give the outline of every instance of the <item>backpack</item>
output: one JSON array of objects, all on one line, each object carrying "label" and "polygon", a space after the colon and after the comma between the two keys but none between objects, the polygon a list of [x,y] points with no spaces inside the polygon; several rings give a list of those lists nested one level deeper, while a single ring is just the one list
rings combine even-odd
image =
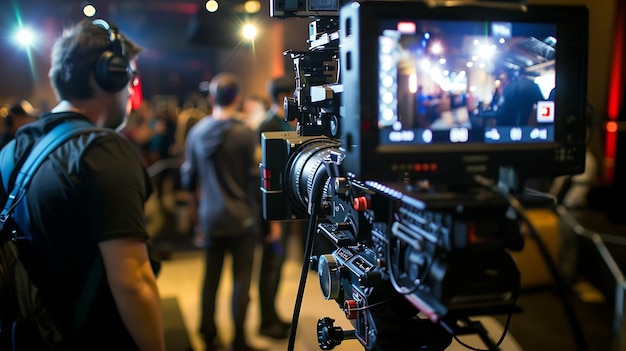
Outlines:
[{"label": "backpack", "polygon": [[[15,164],[14,160],[15,140],[6,145],[0,152],[0,175],[4,188],[8,195],[4,209],[0,214],[0,350],[66,350],[64,343],[64,335],[56,324],[50,311],[42,299],[40,290],[28,272],[29,252],[32,236],[29,230],[30,219],[25,195],[32,177],[41,164],[53,150],[72,137],[84,133],[107,130],[95,127],[85,120],[66,120],[55,127],[34,146],[16,177],[12,189],[9,183]],[[78,305],[74,320],[69,331],[69,336],[77,336],[80,332],[80,327],[86,315],[103,273],[103,266],[101,258],[97,257],[93,264]]]}]

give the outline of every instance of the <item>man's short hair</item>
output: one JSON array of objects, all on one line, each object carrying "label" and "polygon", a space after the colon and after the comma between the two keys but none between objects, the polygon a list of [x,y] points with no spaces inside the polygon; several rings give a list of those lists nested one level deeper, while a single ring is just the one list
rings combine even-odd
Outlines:
[{"label": "man's short hair", "polygon": [[222,106],[227,106],[231,104],[240,93],[240,86],[239,79],[234,74],[228,73],[220,73],[211,80],[209,87],[209,95],[215,105]]},{"label": "man's short hair", "polygon": [[282,104],[284,101],[279,101],[281,93],[282,94],[290,95],[295,89],[295,79],[285,76],[273,79],[269,83],[269,93],[273,103]]},{"label": "man's short hair", "polygon": [[[112,46],[108,32],[100,26],[94,24],[89,20],[82,20],[75,25],[65,30],[61,37],[57,39],[52,49],[49,76],[52,86],[59,100],[84,100],[93,97],[93,90],[89,80],[98,57]],[[120,34],[124,39],[125,52],[128,59],[133,59],[142,49],[122,34]]]}]

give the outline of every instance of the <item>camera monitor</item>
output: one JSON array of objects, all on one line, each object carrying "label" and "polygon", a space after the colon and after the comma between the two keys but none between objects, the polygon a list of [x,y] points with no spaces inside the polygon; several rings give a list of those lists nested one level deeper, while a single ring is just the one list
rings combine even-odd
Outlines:
[{"label": "camera monitor", "polygon": [[386,2],[370,1],[346,5],[340,12],[341,57],[344,91],[345,114],[341,143],[346,153],[344,167],[362,179],[390,181],[426,178],[452,184],[470,182],[473,175],[496,176],[500,167],[511,167],[523,178],[579,173],[584,169],[588,11],[583,6],[554,6],[482,3],[467,3],[456,6],[445,6],[432,2],[394,2],[393,6],[386,6]]}]

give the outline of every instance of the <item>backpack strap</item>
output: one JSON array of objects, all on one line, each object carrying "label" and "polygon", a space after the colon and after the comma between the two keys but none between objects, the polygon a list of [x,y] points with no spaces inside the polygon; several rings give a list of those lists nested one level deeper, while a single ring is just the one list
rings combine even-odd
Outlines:
[{"label": "backpack strap", "polygon": [[[102,128],[94,127],[91,123],[85,120],[66,120],[55,127],[36,143],[18,173],[14,184],[9,194],[4,208],[0,214],[0,230],[2,229],[11,212],[24,196],[31,180],[36,171],[49,154],[66,141],[72,137],[87,132],[105,130]],[[9,157],[13,160],[13,154],[8,152],[4,148],[2,158]],[[6,174],[4,165],[1,170],[4,178],[8,178],[11,173]],[[27,229],[20,227],[29,238],[31,237]],[[3,183],[8,183],[8,179],[3,179]],[[14,152],[15,145],[12,141],[12,148]],[[5,187],[8,193],[8,187]],[[7,165],[7,168],[11,165]]]},{"label": "backpack strap", "polygon": [[9,182],[10,177],[15,167],[15,163],[14,154],[16,141],[13,139],[8,143],[4,146],[0,152],[0,176],[2,179],[2,183],[6,192],[8,192],[10,187]]},{"label": "backpack strap", "polygon": [[[66,120],[55,127],[36,143],[18,173],[13,187],[10,192],[3,210],[0,214],[0,231],[3,227],[11,213],[23,198],[34,174],[49,154],[62,144],[74,136],[89,132],[108,131],[107,129],[95,127],[87,120]],[[93,263],[76,309],[74,318],[70,327],[70,335],[73,339],[80,334],[83,324],[96,293],[101,278],[103,274],[103,263],[101,258],[98,254]],[[0,151],[0,170],[4,187],[8,193],[9,185],[9,179],[15,166],[14,154],[15,146],[15,140],[13,140]],[[32,236],[28,230],[28,226],[26,222],[20,229],[30,240]],[[28,210],[25,206],[23,218],[29,220]]]}]

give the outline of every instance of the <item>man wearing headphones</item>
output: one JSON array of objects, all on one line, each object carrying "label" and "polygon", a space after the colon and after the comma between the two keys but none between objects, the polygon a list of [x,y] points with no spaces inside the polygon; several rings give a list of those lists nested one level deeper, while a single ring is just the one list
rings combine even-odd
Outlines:
[{"label": "man wearing headphones", "polygon": [[230,254],[232,258],[233,289],[232,296],[232,315],[235,328],[231,351],[258,351],[248,344],[244,327],[249,301],[249,293],[255,248],[261,238],[255,194],[258,190],[258,165],[255,160],[256,135],[238,115],[242,96],[238,78],[231,73],[220,73],[210,81],[208,98],[212,105],[212,113],[204,117],[191,128],[186,140],[184,161],[180,168],[182,188],[189,192],[188,202],[197,233],[204,238],[206,260],[202,299],[200,331],[205,341],[207,351],[224,350],[215,321],[216,297],[225,255]]},{"label": "man wearing headphones", "polygon": [[[163,317],[155,275],[149,258],[143,205],[151,192],[150,179],[139,157],[130,144],[114,130],[123,126],[131,109],[131,99],[137,78],[135,57],[141,49],[127,39],[112,25],[103,20],[89,21],[85,20],[66,30],[54,45],[51,56],[50,80],[59,102],[51,111],[17,131],[14,157],[18,168],[36,143],[55,126],[73,119],[86,120],[95,126],[107,128],[75,136],[52,152],[34,175],[26,198],[30,215],[30,230],[32,235],[33,271],[43,295],[66,339],[64,347],[74,350],[165,350]],[[79,332],[74,333],[77,306],[89,276],[94,276],[95,261],[102,267],[97,288],[85,317],[78,327]],[[1,189],[0,198],[6,199],[6,189]]]}]

